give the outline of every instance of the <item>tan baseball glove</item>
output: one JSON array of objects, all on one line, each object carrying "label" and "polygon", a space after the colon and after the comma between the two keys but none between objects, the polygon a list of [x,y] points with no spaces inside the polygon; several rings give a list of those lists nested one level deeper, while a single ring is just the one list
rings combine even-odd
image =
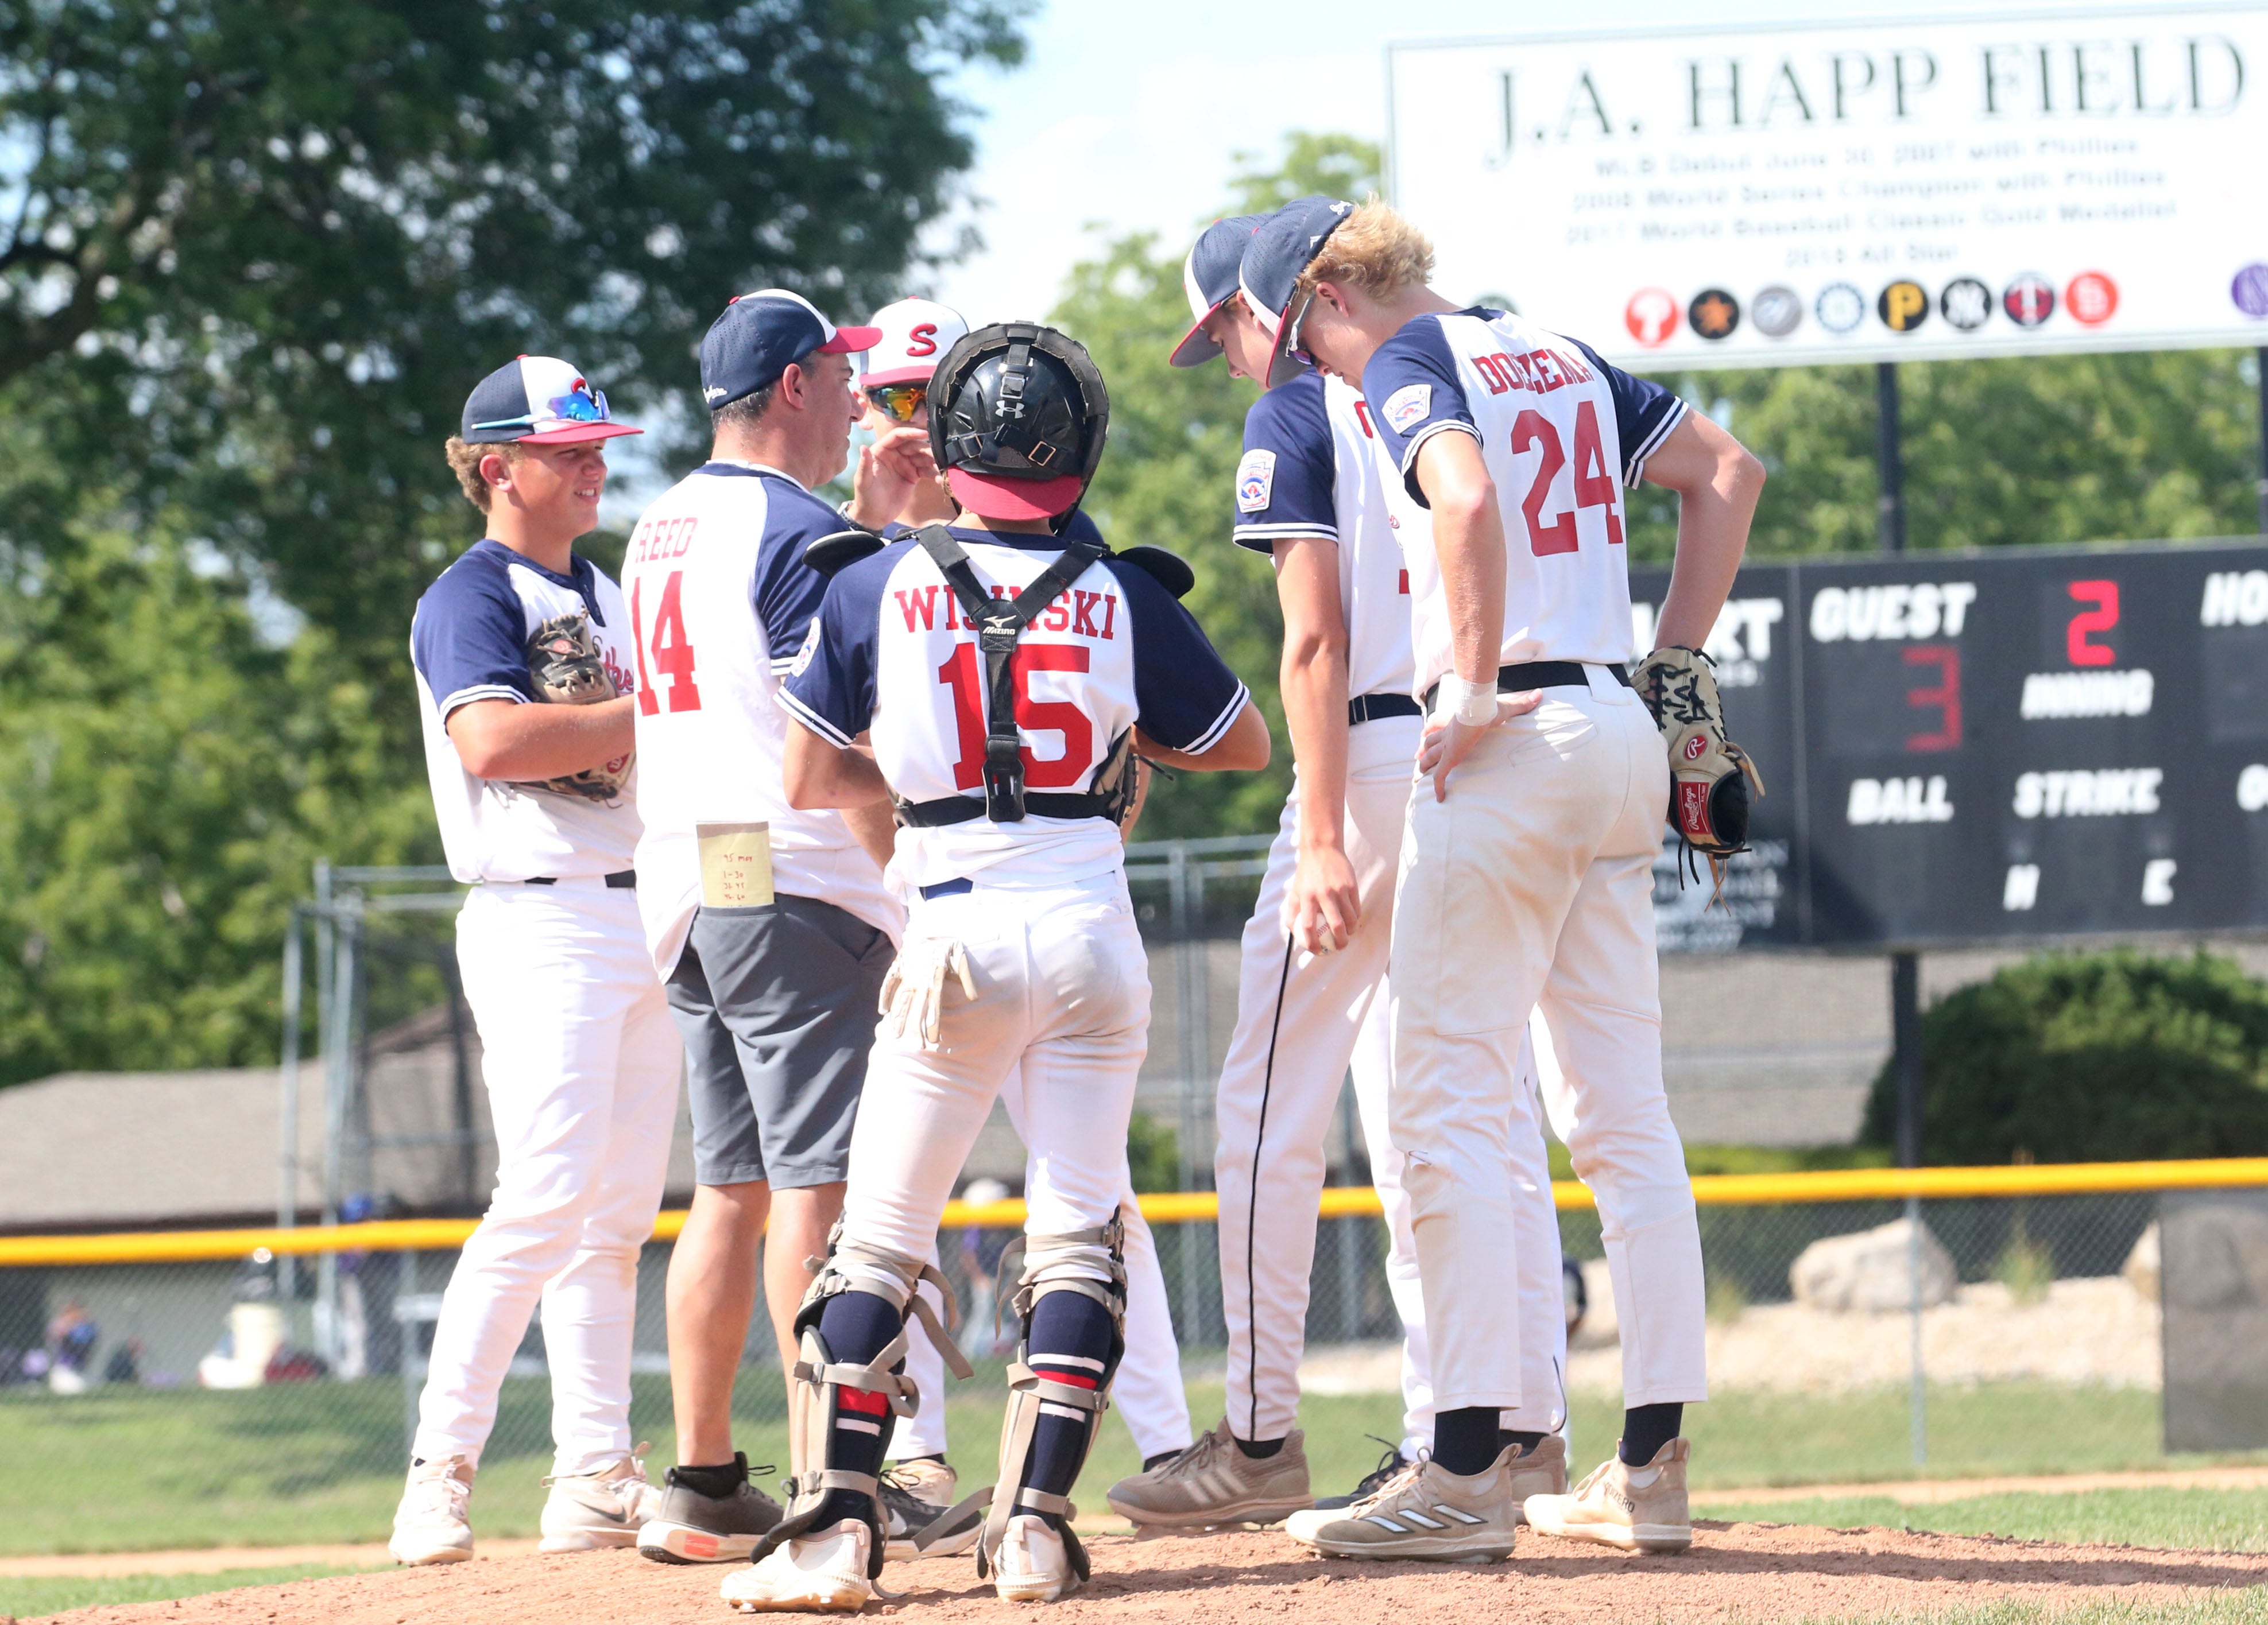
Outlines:
[{"label": "tan baseball glove", "polygon": [[[593,704],[618,697],[615,686],[596,648],[586,612],[578,610],[542,622],[530,638],[526,651],[530,677],[539,699],[553,704]],[[625,753],[622,756],[574,775],[522,783],[521,788],[543,790],[612,805],[619,799],[630,771],[634,754]]]},{"label": "tan baseball glove", "polygon": [[1765,792],[1760,774],[1748,754],[1727,736],[1712,662],[1704,652],[1675,645],[1656,650],[1638,665],[1632,688],[1648,706],[1667,742],[1672,781],[1668,816],[1686,846],[1709,857],[1714,877],[1721,885],[1724,859],[1746,849],[1752,800]]}]

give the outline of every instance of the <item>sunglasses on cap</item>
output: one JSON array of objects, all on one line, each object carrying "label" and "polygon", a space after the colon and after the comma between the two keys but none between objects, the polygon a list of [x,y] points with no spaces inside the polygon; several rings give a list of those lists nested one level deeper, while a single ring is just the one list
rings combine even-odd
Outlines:
[{"label": "sunglasses on cap", "polygon": [[899,423],[910,423],[925,407],[928,387],[926,380],[869,386],[864,392],[868,401]]},{"label": "sunglasses on cap", "polygon": [[475,423],[475,430],[526,427],[531,428],[546,422],[573,422],[602,423],[611,421],[607,399],[603,391],[589,392],[579,390],[548,400],[543,411],[527,413],[513,418]]}]

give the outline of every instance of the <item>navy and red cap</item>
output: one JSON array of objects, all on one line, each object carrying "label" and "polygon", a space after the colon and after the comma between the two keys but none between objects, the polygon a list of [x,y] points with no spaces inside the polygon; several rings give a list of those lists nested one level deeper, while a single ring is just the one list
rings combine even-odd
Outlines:
[{"label": "navy and red cap", "polygon": [[460,438],[468,444],[571,445],[642,433],[642,430],[612,421],[604,392],[593,390],[578,370],[557,357],[524,355],[484,378],[468,395],[461,415]]},{"label": "navy and red cap", "polygon": [[1272,387],[1298,376],[1304,367],[1285,353],[1286,325],[1299,278],[1319,253],[1325,240],[1355,211],[1353,203],[1317,194],[1293,201],[1262,223],[1248,242],[1239,265],[1239,283],[1256,318],[1274,341],[1273,357],[1266,386]]},{"label": "navy and red cap", "polygon": [[1204,326],[1239,290],[1239,265],[1254,232],[1269,217],[1263,213],[1226,217],[1215,222],[1201,233],[1184,262],[1184,287],[1193,317],[1192,325],[1171,354],[1171,363],[1177,367],[1199,366],[1221,351],[1203,332]]},{"label": "navy and red cap", "polygon": [[736,297],[714,321],[700,342],[699,359],[704,406],[712,412],[777,382],[788,367],[812,354],[859,354],[872,349],[883,335],[875,327],[835,327],[806,298],[785,290],[770,289]]}]

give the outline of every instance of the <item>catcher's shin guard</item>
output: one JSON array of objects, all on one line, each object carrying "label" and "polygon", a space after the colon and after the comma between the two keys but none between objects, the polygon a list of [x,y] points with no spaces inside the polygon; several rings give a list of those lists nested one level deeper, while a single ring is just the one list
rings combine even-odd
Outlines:
[{"label": "catcher's shin guard", "polygon": [[[834,1490],[864,1496],[872,1532],[869,1578],[879,1574],[885,1558],[885,1532],[880,1525],[879,1477],[836,1466],[835,1436],[844,1409],[859,1414],[846,1419],[873,1427],[879,1436],[874,1459],[886,1455],[895,1417],[917,1415],[919,1391],[901,1369],[908,1349],[909,1317],[919,1320],[958,1378],[967,1379],[972,1371],[917,1288],[925,1279],[938,1285],[950,1319],[954,1313],[953,1295],[936,1268],[917,1258],[846,1241],[839,1222],[829,1240],[829,1253],[799,1309],[795,1323],[800,1355],[792,1371],[790,1429],[794,1492],[787,1514],[756,1546],[751,1559],[758,1562],[780,1545],[816,1527]],[[850,1290],[871,1295],[894,1305],[902,1318],[895,1335],[865,1363],[837,1361],[820,1327],[828,1300]],[[865,1401],[843,1401],[850,1394],[872,1397]]]},{"label": "catcher's shin guard", "polygon": [[[1068,1522],[1072,1507],[1067,1495],[1029,1487],[1035,1438],[1043,1415],[1085,1422],[1078,1463],[1083,1467],[1108,1405],[1108,1391],[1123,1352],[1127,1279],[1123,1260],[1123,1223],[1116,1214],[1103,1227],[1066,1234],[1027,1236],[1024,1265],[1013,1302],[1020,1324],[1019,1349],[1010,1371],[1010,1393],[1004,1423],[998,1482],[992,1490],[978,1555],[980,1577],[993,1572],[1010,1518],[1019,1513],[1055,1514],[1074,1571],[1082,1582],[1091,1574],[1088,1559]],[[1101,1305],[1109,1317],[1108,1352],[1091,1389],[1033,1370],[1030,1343],[1036,1306],[1043,1297],[1060,1292],[1077,1293]]]}]

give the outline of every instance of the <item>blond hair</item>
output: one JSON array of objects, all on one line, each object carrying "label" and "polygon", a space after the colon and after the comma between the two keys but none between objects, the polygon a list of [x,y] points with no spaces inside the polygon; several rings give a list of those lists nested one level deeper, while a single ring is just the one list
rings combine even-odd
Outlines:
[{"label": "blond hair", "polygon": [[490,453],[500,456],[509,467],[525,456],[524,448],[513,442],[471,444],[454,435],[446,442],[446,456],[466,498],[485,514],[490,511],[492,489],[480,475],[481,461]]},{"label": "blond hair", "polygon": [[1374,195],[1359,206],[1329,235],[1296,281],[1294,302],[1310,296],[1321,282],[1351,285],[1374,298],[1387,298],[1404,289],[1426,284],[1434,270],[1434,251],[1428,239],[1395,210]]}]

